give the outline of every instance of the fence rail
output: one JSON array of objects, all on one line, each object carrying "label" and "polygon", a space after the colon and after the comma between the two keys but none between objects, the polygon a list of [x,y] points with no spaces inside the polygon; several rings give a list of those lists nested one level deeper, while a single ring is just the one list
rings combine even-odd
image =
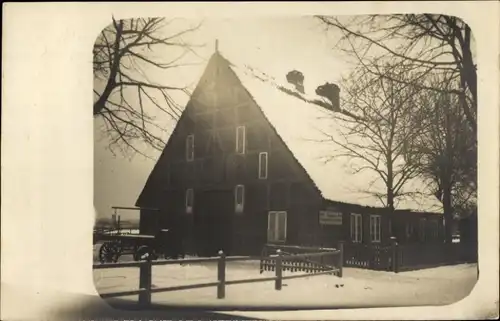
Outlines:
[{"label": "fence rail", "polygon": [[[342,277],[342,249],[325,251],[313,253],[304,253],[302,254],[284,253],[277,248],[276,254],[271,256],[237,256],[227,257],[221,250],[218,257],[169,260],[161,260],[153,261],[149,259],[145,261],[120,263],[93,264],[93,269],[110,269],[115,268],[138,267],[140,275],[139,282],[139,289],[135,290],[107,293],[101,294],[101,298],[108,298],[135,295],[139,296],[138,303],[142,306],[148,306],[151,302],[151,297],[152,293],[166,292],[209,287],[217,287],[217,298],[221,299],[225,298],[225,287],[228,285],[275,281],[275,290],[281,290],[282,286],[282,280],[300,278],[319,275],[332,274]],[[194,263],[205,263],[207,262],[217,262],[217,281],[212,282],[166,287],[152,289],[152,266]],[[226,263],[233,261],[241,261],[260,260],[262,265],[263,260],[269,260],[273,260],[275,276],[269,277],[226,281]],[[339,256],[338,266],[323,266],[321,271],[317,271],[312,273],[305,273],[297,275],[283,276],[282,272],[288,268],[288,264],[283,263],[294,260],[311,258],[321,258],[334,255]]]}]

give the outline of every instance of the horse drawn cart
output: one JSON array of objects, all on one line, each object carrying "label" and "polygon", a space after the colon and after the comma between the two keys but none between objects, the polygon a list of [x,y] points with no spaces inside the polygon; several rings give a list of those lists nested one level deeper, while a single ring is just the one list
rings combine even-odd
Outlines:
[{"label": "horse drawn cart", "polygon": [[[136,261],[147,259],[155,260],[162,257],[166,259],[171,258],[176,259],[184,256],[179,236],[174,236],[171,230],[165,229],[159,229],[155,235],[130,233],[125,233],[120,229],[120,225],[115,222],[116,228],[105,231],[94,231],[94,243],[103,242],[99,249],[98,256],[100,263],[106,263],[117,262],[120,256],[131,254]],[[118,209],[133,210],[140,210],[140,208],[120,207],[113,207],[115,214]]]}]

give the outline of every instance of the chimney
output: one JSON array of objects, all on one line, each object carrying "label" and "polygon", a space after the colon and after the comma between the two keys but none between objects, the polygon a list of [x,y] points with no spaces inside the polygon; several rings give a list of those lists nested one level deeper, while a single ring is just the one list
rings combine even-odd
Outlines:
[{"label": "chimney", "polygon": [[299,71],[295,70],[289,72],[286,76],[286,78],[289,83],[294,85],[297,91],[303,94],[305,93],[304,88],[304,78],[303,74]]},{"label": "chimney", "polygon": [[327,98],[330,102],[333,110],[338,111],[340,111],[340,98],[339,96],[340,92],[340,88],[335,84],[331,83],[327,83],[318,87],[317,86],[316,93],[318,95]]}]

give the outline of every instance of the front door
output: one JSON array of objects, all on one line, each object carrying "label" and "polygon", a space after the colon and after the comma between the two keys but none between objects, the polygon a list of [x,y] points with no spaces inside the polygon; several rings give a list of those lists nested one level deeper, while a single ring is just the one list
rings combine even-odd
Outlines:
[{"label": "front door", "polygon": [[228,190],[210,190],[200,193],[196,206],[194,221],[195,227],[195,236],[199,255],[206,256],[212,256],[217,255],[218,251],[223,250],[227,255],[231,250],[232,222],[232,218],[234,214],[234,204],[232,191]]}]

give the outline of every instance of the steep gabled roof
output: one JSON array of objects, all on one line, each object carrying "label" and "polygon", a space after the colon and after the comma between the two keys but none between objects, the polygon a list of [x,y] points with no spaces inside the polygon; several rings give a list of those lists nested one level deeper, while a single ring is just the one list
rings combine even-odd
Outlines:
[{"label": "steep gabled roof", "polygon": [[[353,168],[358,168],[364,164],[359,161],[351,158],[337,156],[340,148],[332,142],[327,142],[328,135],[340,138],[340,134],[345,123],[345,118],[312,102],[320,98],[299,93],[284,82],[280,84],[275,78],[244,65],[238,65],[228,62],[229,66],[258,105],[270,123],[314,182],[325,199],[345,203],[374,207],[384,207],[382,200],[387,188],[377,173],[368,169],[355,173]],[[442,204],[428,191],[428,185],[423,179],[415,178],[404,185],[403,192],[413,195],[395,199],[395,208],[399,210],[426,211],[442,213]]]}]

